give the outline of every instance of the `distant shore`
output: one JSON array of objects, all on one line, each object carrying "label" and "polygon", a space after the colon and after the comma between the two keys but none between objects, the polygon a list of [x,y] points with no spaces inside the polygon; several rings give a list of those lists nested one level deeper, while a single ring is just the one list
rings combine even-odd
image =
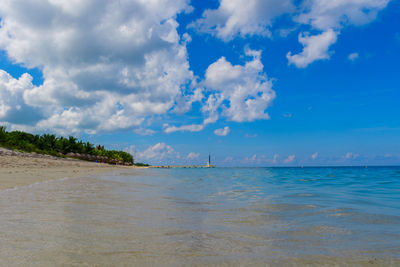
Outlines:
[{"label": "distant shore", "polygon": [[131,169],[136,167],[118,166],[106,164],[89,162],[79,160],[64,158],[60,158],[52,156],[33,153],[26,153],[0,148],[0,190],[30,185],[31,184],[48,180],[60,179],[66,177],[79,177],[87,175],[92,175],[115,171],[122,169]]}]

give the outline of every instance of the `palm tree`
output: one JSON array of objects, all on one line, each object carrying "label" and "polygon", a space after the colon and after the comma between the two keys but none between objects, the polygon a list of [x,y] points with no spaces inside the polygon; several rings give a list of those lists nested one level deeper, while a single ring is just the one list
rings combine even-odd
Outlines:
[{"label": "palm tree", "polygon": [[6,138],[6,127],[4,126],[0,126],[0,142],[4,142]]},{"label": "palm tree", "polygon": [[45,134],[43,135],[42,135],[40,139],[41,139],[41,143],[43,147],[42,149],[47,150],[56,150],[57,146],[57,139],[55,135]]}]

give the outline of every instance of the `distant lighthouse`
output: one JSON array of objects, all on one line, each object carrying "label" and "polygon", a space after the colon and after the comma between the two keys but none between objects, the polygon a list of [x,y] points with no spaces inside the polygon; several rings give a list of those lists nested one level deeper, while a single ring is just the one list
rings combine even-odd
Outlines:
[{"label": "distant lighthouse", "polygon": [[206,165],[206,166],[203,167],[210,168],[215,168],[216,166],[215,165],[211,165],[211,156],[209,153],[208,161]]}]

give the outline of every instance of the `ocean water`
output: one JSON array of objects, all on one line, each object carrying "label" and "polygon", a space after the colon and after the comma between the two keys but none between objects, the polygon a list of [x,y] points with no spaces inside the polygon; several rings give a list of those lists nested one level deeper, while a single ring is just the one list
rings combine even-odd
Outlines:
[{"label": "ocean water", "polygon": [[322,266],[400,266],[400,167],[330,168],[226,168],[204,169],[148,169],[122,170],[96,177],[64,179],[36,184],[31,186],[0,191],[0,266]]}]

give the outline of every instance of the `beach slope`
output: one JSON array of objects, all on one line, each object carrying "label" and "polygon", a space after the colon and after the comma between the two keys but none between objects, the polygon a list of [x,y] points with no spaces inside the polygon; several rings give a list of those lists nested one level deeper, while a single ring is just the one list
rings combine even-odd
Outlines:
[{"label": "beach slope", "polygon": [[26,153],[0,148],[0,190],[5,189],[10,189],[15,187],[26,186],[38,182],[49,180],[60,179],[66,177],[77,177],[89,175],[93,175],[103,173],[110,172],[124,168],[131,168],[133,167],[121,166],[115,166],[107,164],[103,164],[83,161],[79,160],[55,157],[47,155],[43,155],[32,153]]}]

